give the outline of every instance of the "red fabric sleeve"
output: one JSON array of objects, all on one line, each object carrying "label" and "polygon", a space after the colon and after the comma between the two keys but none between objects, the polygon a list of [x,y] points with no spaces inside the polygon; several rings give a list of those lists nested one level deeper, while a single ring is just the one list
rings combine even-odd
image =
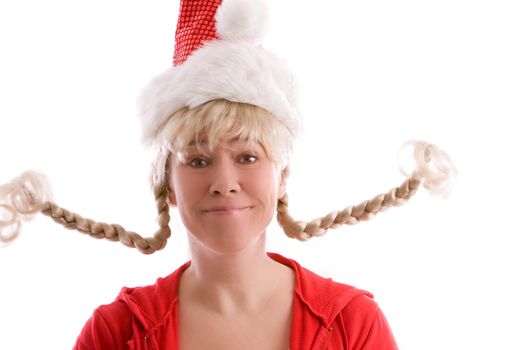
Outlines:
[{"label": "red fabric sleeve", "polygon": [[341,322],[346,343],[342,346],[346,349],[359,350],[398,350],[393,334],[383,313],[375,301],[371,298],[365,295],[360,295],[353,299],[341,312]]},{"label": "red fabric sleeve", "polygon": [[398,350],[398,348],[391,330],[385,316],[379,307],[376,310],[374,319],[370,327],[368,335],[364,344],[362,348],[364,350]]},{"label": "red fabric sleeve", "polygon": [[98,307],[90,318],[86,323],[77,339],[76,343],[73,350],[105,350],[110,349],[123,350],[127,349],[127,341],[132,338],[131,323],[131,314],[123,302],[117,301],[109,305],[105,305]]}]

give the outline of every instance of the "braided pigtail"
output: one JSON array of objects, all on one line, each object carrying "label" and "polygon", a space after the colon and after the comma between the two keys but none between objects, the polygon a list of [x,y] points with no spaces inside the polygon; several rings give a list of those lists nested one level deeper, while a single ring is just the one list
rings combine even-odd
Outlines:
[{"label": "braided pigtail", "polygon": [[83,217],[58,206],[51,200],[51,193],[47,178],[42,174],[34,172],[26,172],[0,188],[0,242],[4,244],[12,242],[19,235],[22,221],[27,221],[33,218],[35,214],[39,212],[50,217],[56,222],[69,229],[74,229],[98,239],[107,239],[111,241],[119,241],[129,247],[136,248],[144,254],[150,254],[165,247],[167,240],[171,234],[169,224],[170,218],[168,201],[168,187],[165,182],[154,183],[153,190],[157,205],[159,229],[154,233],[153,237],[144,238],[135,232],[125,230],[121,225],[101,223]]},{"label": "braided pigtail", "polygon": [[[409,200],[416,192],[421,184],[433,194],[444,196],[450,193],[457,173],[456,169],[448,155],[433,145],[420,141],[409,141],[401,149],[411,145],[414,149],[415,169],[408,178],[398,187],[392,189],[388,192],[377,196],[370,200],[366,200],[356,206],[351,206],[339,211],[332,212],[321,218],[307,222],[294,220],[288,213],[288,199],[286,195],[278,201],[277,212],[277,219],[287,236],[303,241],[307,240],[315,236],[322,236],[329,228],[336,228],[344,224],[351,225],[371,219],[379,212],[394,206],[400,206]],[[407,175],[406,171],[401,168],[402,172]]]},{"label": "braided pigtail", "polygon": [[53,199],[47,177],[40,173],[28,171],[23,173],[18,177],[5,184],[0,186],[0,244],[5,245],[10,243],[19,236],[22,223],[22,221],[30,221],[37,213],[41,211],[48,202]]}]

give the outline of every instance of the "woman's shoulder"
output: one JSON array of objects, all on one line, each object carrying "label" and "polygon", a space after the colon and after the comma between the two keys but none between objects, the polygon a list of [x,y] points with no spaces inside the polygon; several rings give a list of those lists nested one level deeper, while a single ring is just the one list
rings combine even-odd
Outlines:
[{"label": "woman's shoulder", "polygon": [[104,304],[97,307],[93,312],[92,318],[96,318],[96,321],[104,323],[110,325],[114,323],[125,323],[126,320],[131,320],[132,314],[127,304],[121,299],[117,298],[112,302],[108,304]]},{"label": "woman's shoulder", "polygon": [[275,260],[292,268],[295,273],[295,292],[303,303],[313,312],[324,319],[329,322],[335,318],[338,314],[342,310],[350,304],[363,308],[369,309],[373,309],[375,304],[372,293],[348,284],[335,281],[331,278],[322,276],[304,267],[294,260],[275,253],[269,253],[270,257]]},{"label": "woman's shoulder", "polygon": [[187,262],[169,276],[158,278],[154,284],[136,287],[123,287],[114,301],[108,304],[98,306],[84,326],[77,340],[75,349],[119,349],[132,339],[134,332],[145,331],[157,325],[166,319],[165,314],[172,312],[177,298],[177,286],[181,273],[189,266]]},{"label": "woman's shoulder", "polygon": [[332,278],[322,276],[303,266],[296,261],[276,253],[269,253],[269,256],[273,259],[288,266],[294,270],[296,279],[296,291],[309,297],[320,297],[324,296],[329,297],[333,297],[338,296],[342,298],[348,298],[349,300],[356,296],[363,295],[373,298],[372,293],[348,284],[333,280]]},{"label": "woman's shoulder", "polygon": [[295,271],[296,277],[295,292],[302,306],[295,311],[301,315],[295,319],[301,319],[303,329],[309,328],[304,324],[317,324],[321,322],[325,327],[317,327],[314,329],[328,329],[331,334],[330,339],[332,348],[365,349],[390,350],[397,348],[394,338],[384,315],[370,292],[345,283],[335,281],[331,278],[324,277],[302,266],[298,262],[274,253],[269,254],[273,259],[289,266]]},{"label": "woman's shoulder", "polygon": [[316,305],[320,316],[324,317],[327,324],[331,324],[332,332],[339,334],[347,349],[357,349],[394,350],[398,348],[387,320],[381,309],[371,293],[365,290],[321,276],[307,269],[302,268],[302,284],[303,294],[312,305]]},{"label": "woman's shoulder", "polygon": [[355,299],[342,309],[340,315],[340,327],[344,328],[344,333],[348,335],[348,341],[352,348],[366,349],[389,350],[397,350],[398,348],[391,329],[385,316],[376,302],[370,298],[363,295]]},{"label": "woman's shoulder", "polygon": [[109,304],[102,305],[96,308],[82,329],[78,337],[74,348],[75,350],[94,349],[121,349],[127,339],[130,339],[132,335],[132,330],[130,326],[132,321],[132,315],[126,304],[121,300],[116,300]]}]

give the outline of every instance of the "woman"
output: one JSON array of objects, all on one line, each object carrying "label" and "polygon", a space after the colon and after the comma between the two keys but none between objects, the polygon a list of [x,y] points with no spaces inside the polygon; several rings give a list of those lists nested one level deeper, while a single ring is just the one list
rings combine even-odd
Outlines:
[{"label": "woman", "polygon": [[265,252],[266,229],[276,210],[278,221],[288,236],[302,240],[321,235],[329,228],[368,219],[380,210],[402,203],[413,195],[422,180],[427,188],[437,191],[446,190],[453,170],[447,157],[435,147],[421,142],[415,143],[416,171],[401,186],[361,204],[307,223],[293,220],[287,212],[286,183],[289,159],[298,127],[294,78],[282,61],[259,45],[266,18],[264,4],[258,1],[234,0],[184,1],[181,5],[177,29],[174,67],[156,77],[143,93],[140,106],[145,142],[157,150],[152,179],[153,190],[157,201],[159,229],[152,238],[144,238],[117,225],[100,224],[52,204],[43,179],[29,172],[0,189],[0,207],[12,216],[2,222],[2,236],[6,242],[17,237],[22,219],[38,211],[50,216],[59,223],[100,238],[119,241],[144,253],[151,253],[164,247],[170,235],[169,220],[170,205],[178,209],[190,243],[191,261],[153,285],[139,288],[124,288],[114,302],[96,309],[79,336],[74,349],[391,349],[397,348],[386,319],[368,292],[320,277],[281,255]]},{"label": "woman", "polygon": [[281,139],[289,132],[286,126],[266,111],[256,106],[219,100],[213,100],[197,108],[181,110],[173,116],[168,135],[178,135],[167,159],[166,176],[169,186],[169,203],[177,207],[187,231],[192,260],[154,286],[123,290],[116,302],[99,308],[85,327],[77,342],[77,349],[108,348],[122,348],[131,341],[139,348],[159,348],[206,349],[306,349],[328,346],[334,349],[375,348],[394,349],[395,344],[385,319],[368,293],[320,277],[302,268],[295,262],[276,254],[267,254],[265,247],[266,229],[273,217],[279,200],[285,197],[286,168]]}]

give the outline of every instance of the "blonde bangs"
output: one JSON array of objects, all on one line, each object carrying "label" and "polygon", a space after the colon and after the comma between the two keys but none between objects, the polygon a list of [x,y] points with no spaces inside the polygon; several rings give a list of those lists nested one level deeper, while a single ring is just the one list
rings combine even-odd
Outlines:
[{"label": "blonde bangs", "polygon": [[286,165],[292,150],[292,134],[286,126],[269,112],[264,109],[254,105],[229,101],[221,99],[211,101],[192,109],[184,108],[175,113],[164,127],[160,135],[162,143],[167,146],[170,152],[175,154],[182,151],[190,145],[200,146],[204,136],[207,142],[206,150],[212,150],[220,144],[222,140],[238,139],[261,144],[270,159],[280,166]]}]

